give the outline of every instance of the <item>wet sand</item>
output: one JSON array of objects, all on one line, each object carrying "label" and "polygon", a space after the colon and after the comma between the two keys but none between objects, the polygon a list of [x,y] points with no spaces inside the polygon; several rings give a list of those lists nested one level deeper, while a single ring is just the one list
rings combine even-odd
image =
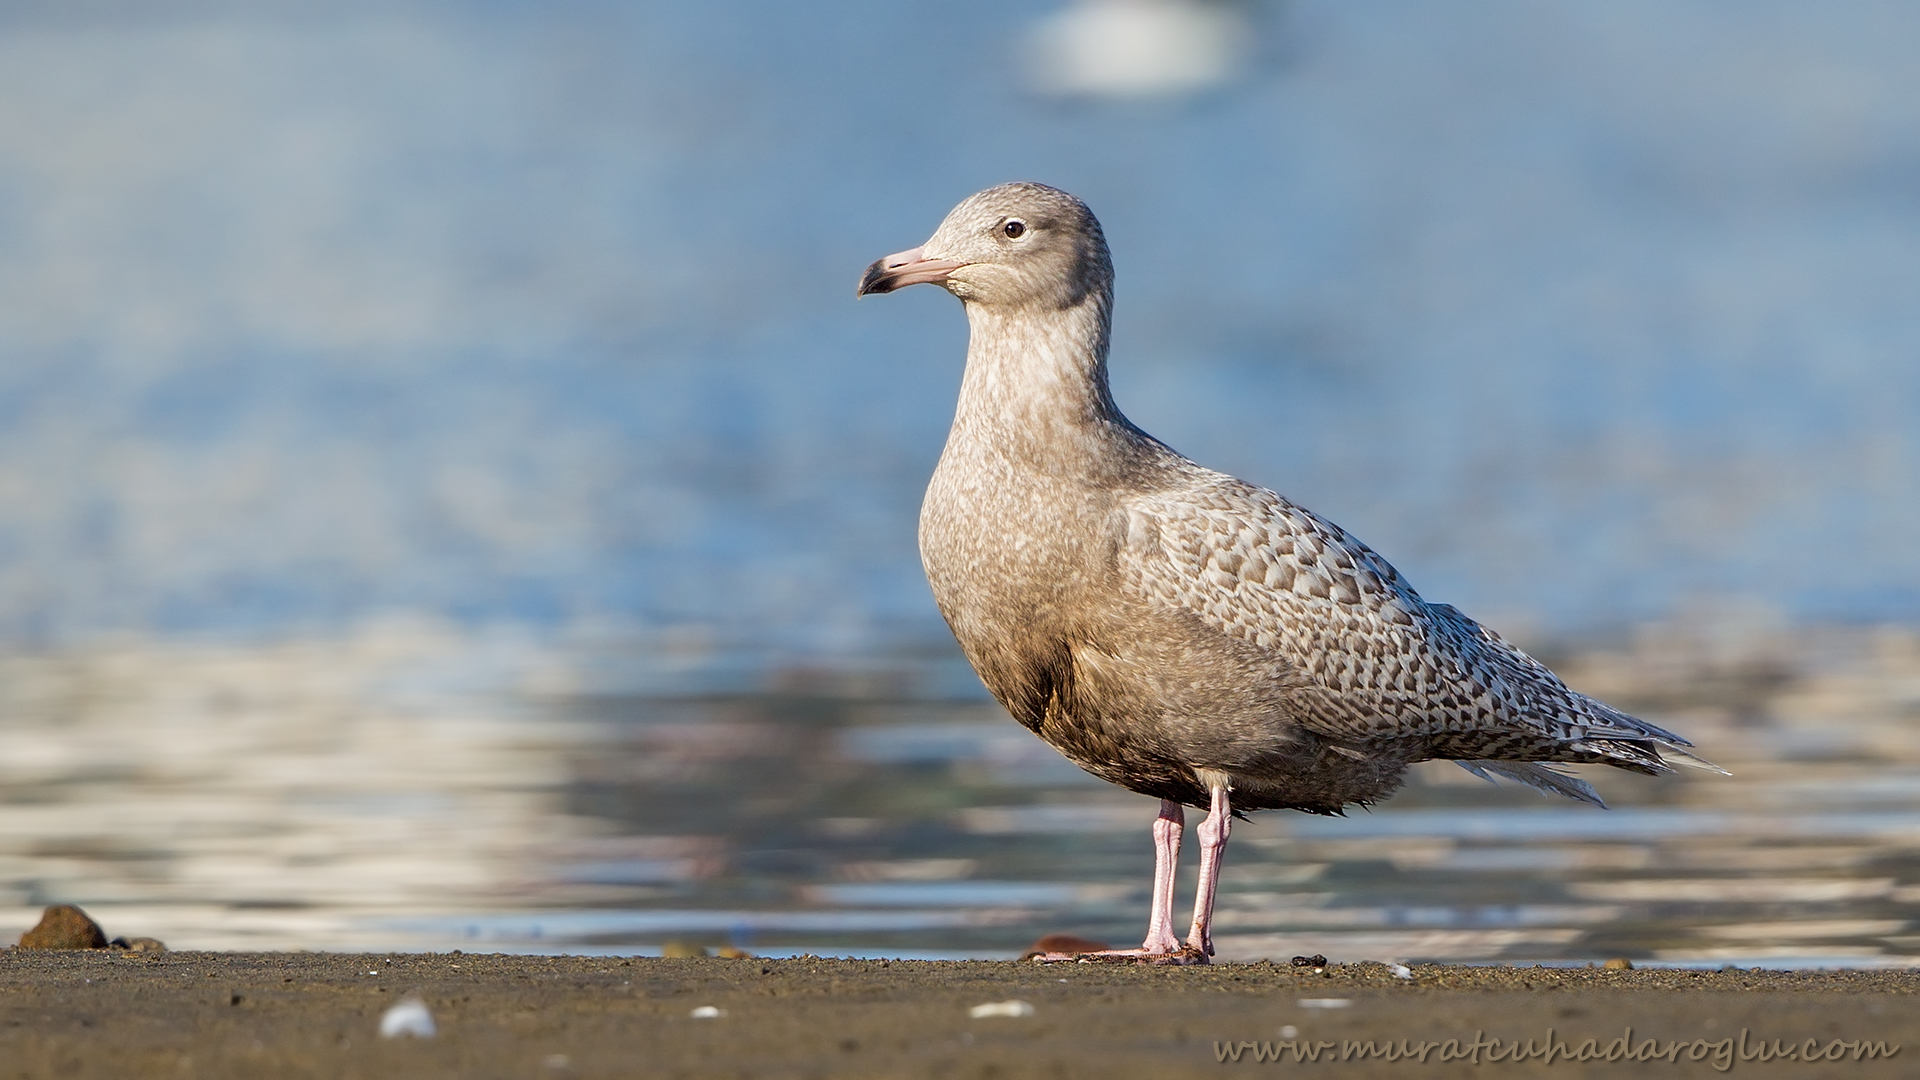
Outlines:
[{"label": "wet sand", "polygon": [[[1267,963],[1176,969],[996,962],[605,958],[441,954],[127,953],[10,950],[0,954],[0,1077],[619,1077],[1159,1077],[1301,1070],[1348,1076],[1680,1076],[1713,1074],[1716,1054],[1729,1074],[1806,1077],[1910,1076],[1920,1058],[1920,973],[1417,966],[1405,980],[1379,964],[1334,965],[1323,972]],[[1601,1053],[1630,1026],[1637,1061],[1440,1061],[1490,1038],[1544,1044],[1549,1031],[1575,1055],[1588,1038]],[[1890,1059],[1822,1062],[1759,1062],[1759,1046],[1805,1049],[1810,1038],[1823,1054],[1838,1041],[1880,1040],[1899,1049]],[[439,1028],[434,1039],[382,1039],[377,1030],[384,1010],[410,993],[427,1004]],[[1338,1062],[1346,1039],[1433,1044],[1425,1060]],[[1299,1048],[1327,1044],[1320,1061],[1256,1062],[1255,1057],[1287,1037]],[[1030,1017],[971,1019],[971,1006],[1014,999],[1032,1004]],[[1218,1061],[1225,1045],[1240,1049],[1241,1061]],[[694,1018],[703,1005],[723,1015]]]}]

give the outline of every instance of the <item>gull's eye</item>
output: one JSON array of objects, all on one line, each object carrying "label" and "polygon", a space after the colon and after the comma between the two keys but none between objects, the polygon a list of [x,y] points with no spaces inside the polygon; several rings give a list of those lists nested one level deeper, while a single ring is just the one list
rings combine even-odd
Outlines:
[{"label": "gull's eye", "polygon": [[1018,239],[1026,233],[1027,227],[1023,221],[1016,219],[1009,219],[1002,227],[1002,231],[1008,239]]}]

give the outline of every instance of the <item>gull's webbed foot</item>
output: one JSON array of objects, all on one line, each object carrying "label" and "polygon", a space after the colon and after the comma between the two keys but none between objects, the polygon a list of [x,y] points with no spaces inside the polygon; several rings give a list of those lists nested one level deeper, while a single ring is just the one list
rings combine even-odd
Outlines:
[{"label": "gull's webbed foot", "polygon": [[1078,963],[1129,964],[1171,966],[1203,965],[1211,962],[1206,954],[1185,945],[1171,951],[1149,951],[1145,949],[1103,950],[1080,953],[1034,953],[1028,958],[1043,963]]}]

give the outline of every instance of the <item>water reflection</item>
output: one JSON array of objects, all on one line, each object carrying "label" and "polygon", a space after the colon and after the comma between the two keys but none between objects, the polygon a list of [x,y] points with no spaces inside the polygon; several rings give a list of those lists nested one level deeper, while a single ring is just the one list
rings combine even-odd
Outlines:
[{"label": "water reflection", "polygon": [[[0,660],[0,930],[18,932],[44,902],[81,902],[115,933],[158,935],[177,947],[654,952],[676,939],[774,954],[804,951],[905,956],[1011,956],[1042,933],[1064,931],[1129,943],[1144,920],[1153,802],[1092,781],[981,700],[945,696],[952,660],[780,678],[785,690],[747,694],[645,692],[671,682],[618,657],[645,655],[645,639],[569,647],[393,625],[346,641],[246,648],[131,645]],[[1238,959],[1320,952],[1337,959],[1578,961],[1622,954],[1669,964],[1919,964],[1920,635],[1905,631],[1833,630],[1744,647],[1732,658],[1652,633],[1627,649],[1559,658],[1573,681],[1689,733],[1735,777],[1589,775],[1617,809],[1605,813],[1487,784],[1445,763],[1425,764],[1393,802],[1340,820],[1266,813],[1236,830],[1216,928],[1221,954]]]}]

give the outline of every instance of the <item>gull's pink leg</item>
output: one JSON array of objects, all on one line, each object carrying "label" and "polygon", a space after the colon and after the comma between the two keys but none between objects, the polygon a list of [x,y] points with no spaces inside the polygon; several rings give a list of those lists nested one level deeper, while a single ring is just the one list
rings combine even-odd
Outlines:
[{"label": "gull's pink leg", "polygon": [[1178,857],[1184,825],[1184,812],[1179,803],[1162,799],[1160,812],[1153,825],[1156,859],[1153,904],[1147,937],[1140,948],[1079,953],[1052,952],[1035,954],[1030,958],[1050,963],[1067,961],[1119,963],[1179,964],[1207,963],[1206,955],[1181,942],[1173,932],[1173,897]]},{"label": "gull's pink leg", "polygon": [[1178,802],[1162,799],[1159,814],[1152,827],[1155,845],[1156,863],[1149,928],[1141,949],[1144,954],[1168,954],[1178,952],[1181,946],[1173,928],[1173,912],[1175,880],[1184,824],[1184,811]]},{"label": "gull's pink leg", "polygon": [[1221,861],[1230,831],[1231,811],[1227,785],[1224,778],[1211,785],[1211,809],[1209,815],[1196,829],[1201,846],[1201,861],[1193,923],[1186,946],[1204,957],[1213,955],[1214,951],[1210,936],[1210,928]]}]

